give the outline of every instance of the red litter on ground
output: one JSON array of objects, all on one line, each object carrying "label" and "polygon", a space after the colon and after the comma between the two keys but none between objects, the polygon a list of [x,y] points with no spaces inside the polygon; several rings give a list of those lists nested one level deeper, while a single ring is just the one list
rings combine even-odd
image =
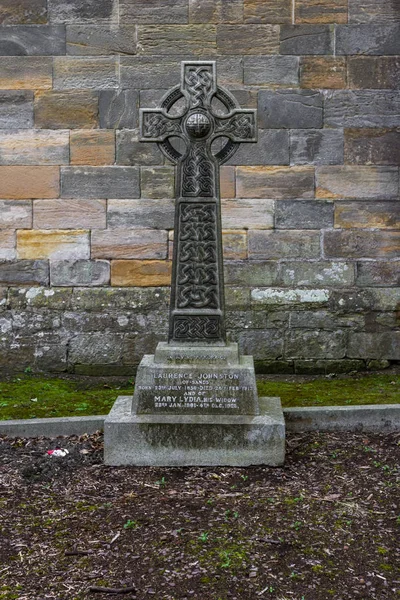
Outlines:
[{"label": "red litter on ground", "polygon": [[66,449],[64,449],[57,447],[55,449],[51,449],[46,451],[46,453],[50,456],[60,457],[64,457],[69,454],[69,451]]}]

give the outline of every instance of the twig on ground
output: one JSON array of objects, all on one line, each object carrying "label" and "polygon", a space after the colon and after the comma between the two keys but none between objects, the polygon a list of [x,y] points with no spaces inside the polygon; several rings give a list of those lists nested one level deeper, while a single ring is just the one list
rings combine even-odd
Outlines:
[{"label": "twig on ground", "polygon": [[98,586],[90,586],[88,592],[99,593],[121,594],[124,594],[134,592],[136,592],[136,588],[134,586],[123,588],[110,588]]}]

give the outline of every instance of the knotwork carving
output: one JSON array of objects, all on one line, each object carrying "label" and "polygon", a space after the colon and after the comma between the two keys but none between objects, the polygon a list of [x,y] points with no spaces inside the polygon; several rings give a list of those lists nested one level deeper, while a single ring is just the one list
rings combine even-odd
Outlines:
[{"label": "knotwork carving", "polygon": [[211,340],[220,338],[221,335],[220,316],[176,316],[174,319],[173,335],[177,340],[188,339],[192,340],[201,339]]},{"label": "knotwork carving", "polygon": [[171,135],[181,133],[181,128],[180,123],[164,116],[162,113],[152,112],[154,113],[144,113],[143,118],[143,136],[147,138],[158,138],[168,134]]},{"label": "knotwork carving", "polygon": [[213,88],[213,73],[211,68],[207,65],[203,65],[198,67],[187,67],[185,70],[185,78],[186,90],[190,96],[190,102],[192,107],[202,107],[206,105],[209,96]]},{"label": "knotwork carving", "polygon": [[182,195],[185,197],[212,197],[215,188],[213,164],[207,155],[205,145],[201,143],[190,145],[187,157],[184,159],[182,173]]},{"label": "knotwork carving", "polygon": [[215,118],[215,133],[219,133],[227,135],[232,134],[243,139],[254,138],[254,121],[251,115],[243,114],[239,114],[228,118]]}]

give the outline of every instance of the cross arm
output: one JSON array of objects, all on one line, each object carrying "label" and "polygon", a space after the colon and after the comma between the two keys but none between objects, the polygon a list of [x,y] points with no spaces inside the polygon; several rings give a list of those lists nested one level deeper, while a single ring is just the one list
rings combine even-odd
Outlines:
[{"label": "cross arm", "polygon": [[234,142],[240,143],[243,142],[257,142],[256,115],[256,110],[237,109],[227,115],[214,117],[215,123],[214,136],[224,136],[229,138]]},{"label": "cross arm", "polygon": [[166,115],[161,109],[140,109],[140,141],[163,142],[170,136],[182,134],[181,117],[171,117],[170,115]]}]

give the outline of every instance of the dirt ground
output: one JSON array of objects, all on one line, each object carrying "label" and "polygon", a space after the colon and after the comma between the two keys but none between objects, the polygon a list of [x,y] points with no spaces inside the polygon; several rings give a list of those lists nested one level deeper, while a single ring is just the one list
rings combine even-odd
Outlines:
[{"label": "dirt ground", "polygon": [[[400,435],[330,434],[288,434],[287,439],[287,459],[284,468],[113,468],[102,465],[102,437],[100,433],[89,437],[29,440],[0,438],[0,599],[5,600],[72,600],[76,599],[239,600],[394,600],[400,597],[400,494],[399,483]],[[69,454],[63,458],[50,457],[45,451],[56,446],[69,449]]]}]

